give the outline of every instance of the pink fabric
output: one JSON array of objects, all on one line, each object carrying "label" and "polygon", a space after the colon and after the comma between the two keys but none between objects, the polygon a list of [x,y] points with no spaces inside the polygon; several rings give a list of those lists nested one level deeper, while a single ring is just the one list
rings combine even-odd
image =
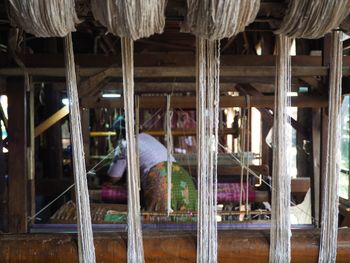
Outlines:
[{"label": "pink fabric", "polygon": [[[217,202],[222,204],[236,202],[240,202],[240,183],[218,183]],[[127,201],[127,189],[123,186],[115,186],[106,185],[102,186],[101,197],[103,201],[111,202],[115,202],[126,203]],[[249,185],[248,194],[248,202],[255,202],[256,198],[255,190]],[[245,192],[246,188],[245,183],[242,198],[243,202],[245,202],[246,196]]]},{"label": "pink fabric", "polygon": [[[239,202],[240,200],[240,183],[218,183],[217,196],[217,201],[218,203],[222,203]],[[255,202],[256,198],[255,190],[249,185],[248,190],[248,202]],[[242,199],[244,203],[246,199],[246,184],[244,184],[242,195]]]},{"label": "pink fabric", "polygon": [[101,197],[102,201],[108,202],[127,203],[127,188],[124,186],[117,186],[103,185],[101,191]]}]

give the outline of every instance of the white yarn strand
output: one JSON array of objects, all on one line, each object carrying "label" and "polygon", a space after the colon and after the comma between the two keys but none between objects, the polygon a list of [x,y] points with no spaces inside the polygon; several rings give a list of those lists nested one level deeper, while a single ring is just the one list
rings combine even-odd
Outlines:
[{"label": "white yarn strand", "polygon": [[329,120],[328,125],[327,152],[327,156],[325,168],[325,178],[323,191],[324,195],[322,202],[321,231],[319,258],[318,263],[331,263],[336,261],[338,226],[338,191],[340,167],[341,115],[341,102],[342,70],[343,48],[341,38],[342,40],[342,33],[337,31],[332,33],[331,57],[330,72],[329,99],[328,116]]},{"label": "white yarn strand", "polygon": [[260,8],[260,0],[237,0],[233,1],[219,0],[187,0],[188,11],[185,22],[182,29],[185,32],[191,32],[199,37],[212,40],[218,40],[227,37],[231,37],[236,35],[240,32],[242,32],[247,25],[253,22]]},{"label": "white yarn strand", "polygon": [[216,219],[217,209],[216,192],[217,194],[217,166],[218,132],[219,104],[219,54],[218,41],[212,41],[199,38],[197,40],[197,110],[198,126],[197,137],[199,142],[198,153],[198,216],[197,239],[197,263],[217,262],[217,223]]},{"label": "white yarn strand", "polygon": [[69,33],[75,31],[75,24],[79,22],[75,10],[75,0],[49,0],[51,1],[43,0],[9,0],[10,8],[10,17],[12,24],[19,26],[25,31],[34,35],[37,37],[64,37]]},{"label": "white yarn strand", "polygon": [[290,262],[290,239],[291,235],[290,224],[290,191],[291,187],[290,168],[290,163],[288,153],[291,148],[291,129],[289,124],[289,116],[287,110],[290,105],[290,100],[287,93],[291,90],[291,72],[290,45],[290,40],[287,36],[277,35],[277,46],[278,52],[277,56],[275,100],[273,139],[273,158],[272,181],[272,188],[277,190],[272,192],[272,200],[270,242],[269,263],[286,263]]},{"label": "white yarn strand", "polygon": [[130,38],[123,37],[121,38],[123,73],[123,84],[124,104],[126,128],[127,154],[127,165],[128,177],[127,181],[128,189],[128,242],[127,259],[129,263],[140,263],[144,262],[144,257],[141,226],[140,207],[140,185],[139,181],[140,179],[138,163],[136,158],[137,154],[135,154],[138,150],[136,147],[134,120],[134,81],[133,76],[134,76],[133,53],[133,40]]},{"label": "white yarn strand", "polygon": [[296,0],[290,0],[289,3],[288,9],[279,29],[274,33],[279,34],[283,34],[292,37],[315,39],[322,37],[333,29],[337,28],[350,13],[350,0],[302,0],[304,1]]},{"label": "white yarn strand", "polygon": [[91,0],[91,6],[95,19],[107,28],[108,32],[110,32],[121,37],[129,37],[135,40],[142,38],[148,37],[156,33],[162,33],[165,25],[165,14],[166,0],[103,0],[105,1],[97,0]]},{"label": "white yarn strand", "polygon": [[79,261],[82,263],[95,263],[95,254],[91,221],[89,198],[83,147],[82,132],[80,118],[80,112],[77,88],[73,48],[71,32],[75,30],[75,25],[78,21],[75,11],[75,0],[53,0],[49,1],[43,0],[29,0],[25,1],[19,0],[9,0],[11,22],[37,37],[64,37],[67,90],[69,100],[70,114],[71,139],[73,152],[72,156],[73,160],[73,168],[76,192],[77,212],[77,221],[78,243]]},{"label": "white yarn strand", "polygon": [[172,193],[172,162],[173,144],[173,140],[171,128],[173,112],[170,107],[171,105],[171,95],[167,95],[167,99],[166,118],[166,134],[167,154],[167,209],[168,217],[173,211],[171,207]]},{"label": "white yarn strand", "polygon": [[67,91],[69,100],[71,137],[73,153],[73,167],[76,191],[77,209],[78,244],[79,252],[79,259],[80,263],[95,263],[95,254],[92,230],[90,209],[88,187],[87,183],[82,134],[80,116],[79,99],[78,97],[73,49],[71,33],[64,38],[65,50],[66,76],[67,82]]}]

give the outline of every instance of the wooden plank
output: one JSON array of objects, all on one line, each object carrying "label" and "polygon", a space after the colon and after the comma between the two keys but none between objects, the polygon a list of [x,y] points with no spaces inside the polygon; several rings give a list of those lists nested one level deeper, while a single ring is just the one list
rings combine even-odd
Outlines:
[{"label": "wooden plank", "polygon": [[[172,129],[172,135],[175,136],[196,136],[196,129]],[[101,137],[114,136],[117,134],[113,131],[94,131],[90,132],[90,137]],[[144,132],[146,133],[153,136],[164,136],[166,131],[162,130],[148,130]],[[224,128],[223,130],[219,130],[219,135],[223,135],[232,134],[233,130],[230,128]]]},{"label": "wooden plank", "polygon": [[[106,99],[102,98],[101,99],[88,97],[81,100],[82,107],[89,108],[123,108],[123,98]],[[329,104],[327,98],[318,96],[304,96],[300,97],[292,97],[291,100],[292,106],[302,108],[316,108],[325,107]],[[140,97],[140,108],[147,109],[161,108],[166,106],[166,98],[161,96],[157,97],[143,96],[145,97]],[[244,96],[224,96],[220,98],[220,108],[238,107],[247,108],[246,97]],[[171,101],[171,108],[194,109],[196,104],[194,96],[172,96]],[[274,104],[274,96],[266,96],[262,97],[250,96],[250,106],[258,108],[273,108]]]},{"label": "wooden plank", "polygon": [[62,107],[62,108],[52,115],[47,119],[36,127],[35,128],[35,137],[37,137],[63,118],[69,114],[69,107],[67,106]]},{"label": "wooden plank", "polygon": [[13,79],[8,79],[7,93],[8,97],[9,134],[8,138],[9,156],[8,166],[9,174],[9,185],[8,189],[9,193],[9,202],[8,206],[9,212],[9,232],[14,233],[22,233],[27,232],[27,210],[28,206],[27,199],[27,157],[26,153],[27,147],[27,140],[26,131],[27,127],[26,104],[26,92],[23,79],[19,78]]},{"label": "wooden plank", "polygon": [[[3,263],[18,262],[24,263],[35,262],[78,263],[78,256],[76,234],[29,234],[27,235],[4,235],[0,236],[0,257]],[[269,230],[224,230],[218,232],[218,262],[224,263],[228,262],[261,263],[269,262]],[[164,231],[160,232],[149,230],[143,232],[143,240],[145,255],[145,262],[168,262],[187,263],[196,261],[196,232],[192,231]],[[126,262],[127,239],[127,235],[123,229],[123,232],[103,233],[94,233],[94,240],[96,251],[97,262],[113,263],[118,262]],[[319,249],[320,230],[316,229],[302,229],[298,230],[292,230],[291,241],[291,256],[293,263],[304,263],[317,262]],[[339,229],[337,248],[337,262],[342,263],[349,262],[350,254],[350,229]]]},{"label": "wooden plank", "polygon": [[293,193],[301,193],[306,194],[310,187],[310,178],[305,177],[301,177],[299,178],[293,178],[291,181],[291,188]]}]

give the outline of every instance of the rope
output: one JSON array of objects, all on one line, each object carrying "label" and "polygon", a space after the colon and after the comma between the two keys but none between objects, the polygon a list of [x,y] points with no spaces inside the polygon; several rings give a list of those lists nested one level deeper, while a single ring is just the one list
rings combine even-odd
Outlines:
[{"label": "rope", "polygon": [[319,256],[318,263],[327,263],[336,261],[337,240],[338,230],[338,190],[340,166],[340,145],[341,137],[340,133],[341,129],[341,102],[342,70],[343,48],[341,39],[342,33],[335,30],[332,34],[331,56],[330,73],[329,101],[328,116],[329,120],[328,125],[327,152],[327,156],[325,168],[325,178],[323,191],[324,195],[322,202],[321,233]]},{"label": "rope", "polygon": [[291,235],[290,224],[290,200],[291,178],[289,173],[290,169],[290,161],[288,157],[291,146],[291,129],[288,123],[290,120],[287,110],[290,105],[290,97],[287,95],[291,88],[291,61],[289,53],[290,49],[290,38],[278,34],[277,39],[277,51],[276,82],[273,139],[273,156],[272,179],[272,187],[278,191],[273,191],[271,199],[272,207],[271,215],[270,248],[269,261],[272,263],[290,262],[290,239]]}]

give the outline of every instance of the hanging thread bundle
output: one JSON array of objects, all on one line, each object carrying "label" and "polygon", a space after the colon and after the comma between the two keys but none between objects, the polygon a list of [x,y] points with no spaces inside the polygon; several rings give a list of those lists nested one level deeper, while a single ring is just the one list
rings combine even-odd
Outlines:
[{"label": "hanging thread bundle", "polygon": [[274,33],[281,34],[294,38],[307,38],[314,39],[322,37],[327,33],[339,26],[344,19],[348,16],[350,8],[350,1],[348,0],[291,0],[289,3],[288,9],[279,29]]},{"label": "hanging thread bundle", "polygon": [[89,199],[83,144],[78,94],[75,69],[74,56],[71,34],[75,29],[75,24],[78,20],[75,11],[75,2],[72,0],[54,0],[50,1],[42,0],[30,0],[26,1],[18,0],[10,0],[11,20],[27,32],[39,37],[64,37],[65,51],[67,93],[69,97],[71,137],[73,153],[73,168],[76,191],[77,213],[78,242],[79,262],[90,263],[95,262],[95,252],[94,248]]},{"label": "hanging thread bundle", "polygon": [[342,62],[343,56],[342,33],[338,31],[332,32],[331,58],[330,63],[329,98],[328,119],[327,158],[325,168],[325,178],[323,191],[324,195],[322,202],[321,231],[321,239],[318,263],[331,263],[336,261],[337,240],[338,230],[338,204],[339,200],[338,191],[338,185],[340,169],[340,157],[341,125],[342,75]]},{"label": "hanging thread bundle", "polygon": [[34,35],[37,37],[65,37],[70,33],[76,31],[75,24],[79,23],[75,10],[75,1],[69,0],[29,0],[25,1],[21,0],[9,0],[10,8],[9,16],[13,24],[19,26],[26,32]]},{"label": "hanging thread bundle", "polygon": [[140,179],[137,156],[138,155],[134,154],[138,152],[137,143],[135,139],[134,100],[134,73],[133,50],[133,41],[153,34],[162,32],[165,24],[165,10],[166,0],[105,0],[107,1],[91,0],[94,17],[107,27],[108,31],[121,37],[122,66],[123,68],[123,86],[127,144],[128,195],[128,250],[127,254],[128,262],[144,262],[140,212]]},{"label": "hanging thread bundle", "polygon": [[167,95],[166,117],[166,132],[165,139],[167,147],[167,210],[168,216],[173,211],[171,207],[172,193],[171,195],[172,187],[172,164],[173,144],[173,140],[171,128],[172,124],[173,111],[171,109],[171,95]]},{"label": "hanging thread bundle", "polygon": [[162,33],[165,25],[165,15],[166,0],[107,0],[103,1],[97,0],[91,0],[91,6],[95,19],[107,28],[108,32],[121,37],[128,37],[135,41],[135,40],[148,37],[156,33]]},{"label": "hanging thread bundle", "polygon": [[[292,0],[289,4],[288,9],[279,29],[275,33],[291,37],[300,38],[318,38],[322,37],[327,33],[337,28],[348,15],[350,11],[350,0],[312,0],[302,1]],[[328,155],[325,169],[326,173],[325,188],[323,192],[327,194],[322,202],[323,210],[322,219],[327,215],[326,221],[321,221],[322,236],[320,246],[319,262],[333,262],[327,259],[335,260],[335,256],[337,244],[337,220],[338,216],[337,209],[337,189],[336,189],[338,177],[337,164],[337,158],[335,152],[339,148],[335,145],[339,145],[339,139],[336,135],[337,131],[329,129],[329,140],[333,140],[330,145],[328,141]],[[341,67],[335,69],[335,67],[341,66],[342,52],[337,43],[333,37],[332,46],[332,53],[333,59],[331,67],[331,74],[330,89],[331,93],[339,89],[339,80],[341,83]],[[332,122],[339,121],[331,119],[331,116],[335,118],[338,113],[335,111],[339,108],[335,104],[340,103],[339,98],[330,97],[336,95],[330,95],[329,108],[332,112],[330,116],[330,123],[327,125],[332,125],[333,129],[337,126]],[[271,233],[271,243],[278,243],[282,242],[287,245],[286,239],[291,237],[286,236],[280,237],[279,241],[273,240],[277,237]],[[284,210],[280,213],[285,213],[289,207],[286,203],[285,206],[279,207]],[[273,245],[270,248],[270,261],[273,253]],[[273,198],[272,202],[278,203],[282,200]],[[282,250],[290,254],[290,249],[286,247]],[[277,220],[277,224],[285,224],[284,221]],[[289,192],[287,196],[283,198],[289,198]],[[277,228],[283,227],[281,225]]]},{"label": "hanging thread bundle", "polygon": [[192,33],[197,36],[209,40],[218,40],[236,35],[244,30],[246,26],[254,21],[260,7],[260,0],[239,0],[233,1],[215,0],[187,0],[188,11],[185,23],[182,29],[183,31]]},{"label": "hanging thread bundle", "polygon": [[292,132],[289,124],[290,120],[288,113],[288,108],[291,104],[288,95],[291,89],[291,71],[290,44],[290,40],[287,36],[277,35],[277,57],[275,95],[274,121],[273,136],[273,157],[272,180],[272,189],[276,189],[272,193],[271,225],[270,236],[270,247],[269,262],[276,263],[290,262],[290,251],[291,247],[290,242],[291,233],[290,222],[290,195],[291,187],[290,164],[290,159],[288,155],[291,149]]},{"label": "hanging thread bundle", "polygon": [[217,161],[218,139],[219,101],[220,49],[220,39],[227,37],[231,37],[244,30],[245,26],[254,20],[260,5],[260,0],[241,1],[207,0],[187,0],[188,12],[185,23],[182,30],[186,32],[190,32],[197,36],[196,45],[196,70],[197,102],[197,119],[198,127],[197,131],[198,145],[198,212],[197,235],[197,262],[205,263],[210,262],[217,262],[217,223],[216,219],[217,191]]}]

